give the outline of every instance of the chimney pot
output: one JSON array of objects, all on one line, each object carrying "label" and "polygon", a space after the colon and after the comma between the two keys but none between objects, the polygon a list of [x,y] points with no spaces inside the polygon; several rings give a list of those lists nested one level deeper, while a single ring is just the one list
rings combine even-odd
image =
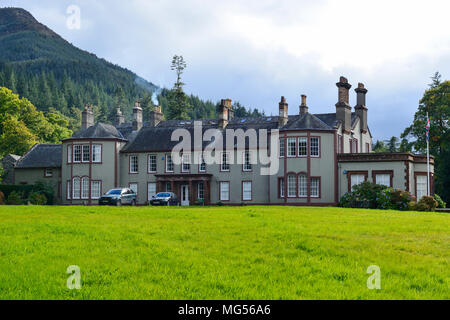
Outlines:
[{"label": "chimney pot", "polygon": [[133,131],[138,131],[142,128],[143,124],[143,114],[142,109],[139,102],[135,102],[135,106],[133,109]]},{"label": "chimney pot", "polygon": [[349,104],[349,91],[351,86],[348,82],[347,78],[341,76],[339,82],[335,84],[338,88],[338,102],[336,105],[336,119],[341,121],[343,128],[343,132],[349,134],[351,131],[351,108]]},{"label": "chimney pot", "polygon": [[222,99],[219,108],[219,118],[218,125],[220,129],[225,129],[228,124],[228,121],[232,119],[234,112],[232,109],[232,100],[230,99]]},{"label": "chimney pot", "polygon": [[358,88],[354,89],[357,94],[357,103],[355,107],[355,111],[357,116],[360,118],[360,122],[361,132],[365,133],[368,129],[368,123],[367,116],[368,110],[366,106],[366,95],[368,91],[365,87],[363,83],[359,83]]},{"label": "chimney pot", "polygon": [[308,113],[308,108],[306,100],[307,100],[307,96],[305,95],[301,95],[301,100],[300,111],[300,115]]},{"label": "chimney pot", "polygon": [[85,105],[84,111],[82,113],[82,127],[81,125],[82,130],[86,129],[94,125],[94,114],[92,108],[93,107],[89,105]]},{"label": "chimney pot", "polygon": [[279,127],[285,126],[288,121],[288,104],[284,96],[282,96],[279,105],[279,118],[278,116]]},{"label": "chimney pot", "polygon": [[155,106],[153,111],[151,111],[149,117],[150,117],[149,122],[150,122],[150,126],[155,127],[162,121],[163,117],[161,106]]},{"label": "chimney pot", "polygon": [[124,124],[124,117],[121,111],[120,107],[117,107],[115,122],[116,126],[120,126],[123,122]]}]

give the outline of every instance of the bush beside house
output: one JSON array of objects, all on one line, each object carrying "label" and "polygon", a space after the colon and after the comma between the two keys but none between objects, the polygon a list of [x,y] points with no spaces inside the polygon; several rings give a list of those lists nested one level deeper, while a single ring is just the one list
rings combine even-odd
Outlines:
[{"label": "bush beside house", "polygon": [[39,182],[34,185],[0,185],[0,204],[5,203],[9,205],[20,205],[28,203],[38,205],[54,205],[54,191],[51,185]]},{"label": "bush beside house", "polygon": [[354,185],[352,192],[347,193],[340,199],[339,206],[350,208],[368,208],[373,209],[396,210],[407,211],[405,210],[428,211],[435,211],[436,208],[441,206],[445,207],[446,204],[441,200],[439,202],[440,197],[436,194],[436,198],[425,196],[417,203],[416,197],[406,191],[395,189],[369,182],[364,182],[355,186]]}]

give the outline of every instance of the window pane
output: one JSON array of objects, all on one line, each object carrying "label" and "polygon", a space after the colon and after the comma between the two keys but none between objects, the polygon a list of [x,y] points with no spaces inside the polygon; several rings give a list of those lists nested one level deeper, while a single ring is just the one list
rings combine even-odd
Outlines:
[{"label": "window pane", "polygon": [[71,189],[72,185],[71,181],[67,181],[67,199],[71,199],[72,197],[72,191]]},{"label": "window pane", "polygon": [[206,170],[206,165],[205,160],[203,156],[204,155],[200,155],[200,164],[199,171],[201,172],[205,172]]},{"label": "window pane", "polygon": [[138,173],[138,157],[136,156],[131,156],[130,159],[130,172],[133,173]]},{"label": "window pane", "polygon": [[313,137],[310,139],[311,147],[311,156],[316,157],[320,156],[319,155],[319,138],[317,137]]},{"label": "window pane", "polygon": [[307,138],[305,137],[300,137],[299,140],[299,156],[307,156]]},{"label": "window pane", "polygon": [[148,158],[148,172],[155,172],[157,171],[156,160],[156,155],[149,155]]},{"label": "window pane", "polygon": [[302,197],[307,197],[307,176],[305,175],[299,175],[299,196]]},{"label": "window pane", "polygon": [[390,187],[390,175],[388,174],[377,174],[376,177],[376,184],[380,185],[384,185]]},{"label": "window pane", "polygon": [[67,155],[68,159],[68,163],[71,163],[72,161],[72,146],[68,146],[68,157]]},{"label": "window pane", "polygon": [[83,145],[82,149],[83,151],[83,162],[89,162],[90,160],[90,146],[88,145]]},{"label": "window pane", "polygon": [[362,174],[352,174],[351,177],[351,187],[353,190],[353,186],[358,185],[365,181],[365,176]]},{"label": "window pane", "polygon": [[244,156],[243,171],[252,171],[251,158],[251,156],[249,151],[245,151]]},{"label": "window pane", "polygon": [[202,199],[203,201],[204,197],[204,184],[205,183],[202,182],[198,183],[198,199]]},{"label": "window pane", "polygon": [[173,172],[174,170],[174,164],[172,160],[172,156],[170,155],[166,155],[166,171],[169,172]]},{"label": "window pane", "polygon": [[92,148],[92,161],[97,163],[101,162],[101,154],[102,146],[100,145],[93,145]]},{"label": "window pane", "polygon": [[229,183],[227,182],[221,182],[220,185],[220,200],[225,201],[229,201]]},{"label": "window pane", "polygon": [[154,195],[156,195],[156,183],[148,183],[148,200],[151,200]]},{"label": "window pane", "polygon": [[420,175],[422,176],[417,176],[416,184],[417,194],[417,200],[419,201],[422,197],[427,195],[427,176],[426,176]]},{"label": "window pane", "polygon": [[288,178],[288,197],[295,197],[297,196],[296,185],[296,176],[294,175],[289,175]]},{"label": "window pane", "polygon": [[320,179],[318,178],[311,178],[311,197],[319,197],[320,195]]},{"label": "window pane", "polygon": [[190,170],[190,154],[183,154],[182,157],[182,172],[189,172]]},{"label": "window pane", "polygon": [[82,153],[81,149],[81,145],[75,145],[74,148],[74,162],[81,162],[81,153]]},{"label": "window pane", "polygon": [[279,155],[280,157],[284,157],[285,155],[285,139],[283,138],[281,139],[280,140],[279,151]]},{"label": "window pane", "polygon": [[282,179],[279,179],[280,187],[279,185],[280,190],[279,188],[280,192],[280,197],[282,197],[283,199],[284,195],[284,186],[285,188],[284,182],[284,178],[280,178]]},{"label": "window pane", "polygon": [[84,199],[88,199],[89,197],[89,178],[84,177],[81,181],[81,198]]},{"label": "window pane", "polygon": [[252,183],[250,182],[243,182],[243,200],[251,200],[252,198]]},{"label": "window pane", "polygon": [[92,181],[91,186],[91,197],[92,199],[96,199],[100,198],[101,194],[100,185],[101,185],[100,181]]},{"label": "window pane", "polygon": [[73,178],[73,199],[79,199],[80,197],[80,192],[81,188],[80,183],[80,178]]},{"label": "window pane", "polygon": [[230,170],[229,159],[229,154],[227,153],[222,153],[222,159],[221,170],[224,171],[228,171]]},{"label": "window pane", "polygon": [[288,138],[287,143],[288,153],[288,157],[295,157],[296,155],[296,138]]}]

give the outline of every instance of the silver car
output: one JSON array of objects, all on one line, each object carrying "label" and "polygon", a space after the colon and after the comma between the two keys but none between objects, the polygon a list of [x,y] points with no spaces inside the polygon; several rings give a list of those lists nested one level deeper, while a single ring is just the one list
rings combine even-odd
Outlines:
[{"label": "silver car", "polygon": [[177,206],[179,205],[179,201],[177,196],[172,192],[162,192],[153,196],[151,200],[150,199],[150,204],[153,206],[159,205],[162,206],[171,206],[173,205]]}]

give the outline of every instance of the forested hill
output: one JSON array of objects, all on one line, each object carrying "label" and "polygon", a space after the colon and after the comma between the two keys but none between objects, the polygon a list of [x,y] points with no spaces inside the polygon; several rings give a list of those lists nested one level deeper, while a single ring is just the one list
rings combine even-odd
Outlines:
[{"label": "forested hill", "polygon": [[68,116],[76,116],[76,110],[71,110],[72,106],[80,110],[83,105],[88,103],[98,106],[99,114],[106,119],[118,103],[122,105],[123,110],[128,117],[131,113],[131,109],[134,101],[157,89],[155,85],[146,81],[130,71],[99,58],[95,55],[79,49],[68,42],[47,27],[40,23],[28,12],[19,8],[0,8],[0,86],[5,86],[27,98],[40,110],[47,110],[53,108]]},{"label": "forested hill", "polygon": [[[104,122],[113,122],[117,106],[120,106],[127,120],[131,119],[134,101],[140,100],[146,114],[153,108],[152,95],[156,90],[159,94],[159,103],[162,107],[165,114],[169,114],[168,89],[161,90],[156,86],[128,70],[113,64],[90,53],[74,46],[44,25],[40,23],[26,10],[18,8],[0,8],[0,87],[6,87],[31,101],[41,111],[57,111],[66,116],[70,124],[70,129],[75,131],[79,129],[81,111],[85,104],[93,104],[96,120]],[[216,117],[217,102],[200,100],[197,96],[191,95],[188,97],[191,108],[188,113],[189,117],[196,119]],[[261,115],[257,109],[249,110],[235,102],[236,115],[243,116],[256,116]]]}]

